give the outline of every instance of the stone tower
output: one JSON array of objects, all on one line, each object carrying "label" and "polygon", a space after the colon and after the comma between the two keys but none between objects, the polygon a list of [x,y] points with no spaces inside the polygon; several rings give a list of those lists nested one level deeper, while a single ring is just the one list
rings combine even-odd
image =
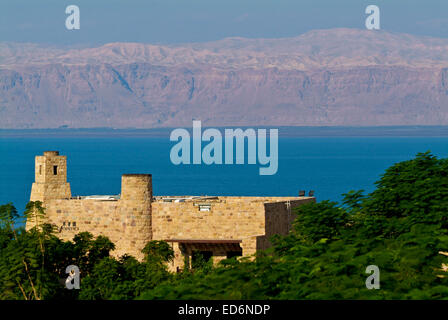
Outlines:
[{"label": "stone tower", "polygon": [[69,199],[71,195],[70,185],[67,181],[67,169],[66,156],[60,156],[58,151],[47,151],[41,156],[35,156],[35,181],[32,186],[30,201],[39,201],[44,202],[53,199]]},{"label": "stone tower", "polygon": [[120,247],[116,249],[116,254],[121,255],[127,253],[131,253],[138,259],[144,258],[141,251],[148,241],[152,240],[152,209],[151,205],[153,196],[152,191],[152,176],[149,174],[126,174],[122,176],[122,182],[120,202],[120,212],[119,216],[121,226],[119,226],[121,239],[120,240]]}]

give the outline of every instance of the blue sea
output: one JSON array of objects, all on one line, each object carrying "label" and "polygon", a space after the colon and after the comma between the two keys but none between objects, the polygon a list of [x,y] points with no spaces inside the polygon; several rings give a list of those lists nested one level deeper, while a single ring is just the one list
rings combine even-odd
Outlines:
[{"label": "blue sea", "polygon": [[174,195],[297,196],[299,190],[314,190],[318,201],[325,200],[341,201],[341,194],[354,190],[365,189],[368,193],[374,190],[375,184],[385,169],[397,162],[411,159],[419,152],[429,151],[440,157],[448,157],[448,136],[381,136],[344,136],[327,134],[322,136],[284,136],[279,139],[279,163],[277,175],[269,176],[259,176],[259,165],[173,165],[170,160],[170,149],[175,143],[169,141],[169,135],[160,134],[153,136],[128,134],[104,135],[75,134],[64,135],[52,134],[0,134],[0,204],[11,202],[22,212],[29,198],[32,184],[34,180],[34,157],[48,150],[57,150],[68,158],[68,180],[71,185],[72,195],[111,195],[120,193],[121,175],[127,173],[152,173],[154,195]]}]

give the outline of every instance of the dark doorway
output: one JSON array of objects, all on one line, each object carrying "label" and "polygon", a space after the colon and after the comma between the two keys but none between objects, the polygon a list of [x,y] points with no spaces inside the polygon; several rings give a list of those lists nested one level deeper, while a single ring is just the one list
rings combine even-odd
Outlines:
[{"label": "dark doorway", "polygon": [[192,254],[192,259],[191,264],[193,269],[200,268],[204,267],[211,259],[213,255],[212,251],[193,251]]},{"label": "dark doorway", "polygon": [[238,257],[242,256],[242,251],[229,251],[225,254],[227,255],[227,259],[233,258],[234,257]]}]

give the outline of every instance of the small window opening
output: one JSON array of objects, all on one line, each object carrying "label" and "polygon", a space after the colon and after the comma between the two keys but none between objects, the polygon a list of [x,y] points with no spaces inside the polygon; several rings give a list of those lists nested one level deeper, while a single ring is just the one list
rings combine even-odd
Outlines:
[{"label": "small window opening", "polygon": [[72,222],[72,226],[75,227],[76,227],[76,222]]},{"label": "small window opening", "polygon": [[58,167],[57,166],[53,166],[53,171],[54,175],[57,175],[58,173]]},{"label": "small window opening", "polygon": [[39,165],[39,175],[42,175],[42,165]]},{"label": "small window opening", "polygon": [[202,204],[204,205],[199,205],[199,211],[211,211],[211,205],[209,204]]}]

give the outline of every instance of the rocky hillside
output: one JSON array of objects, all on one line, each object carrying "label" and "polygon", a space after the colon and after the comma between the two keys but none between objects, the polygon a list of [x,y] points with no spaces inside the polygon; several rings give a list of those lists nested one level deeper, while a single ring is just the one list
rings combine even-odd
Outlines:
[{"label": "rocky hillside", "polygon": [[294,38],[282,39],[256,39],[230,38],[215,42],[166,46],[130,43],[114,43],[95,48],[72,49],[40,46],[32,44],[0,43],[0,128],[106,127],[136,127],[140,128],[190,126],[192,119],[201,119],[205,125],[221,126],[290,125],[448,125],[448,40],[352,29],[315,30]]}]

